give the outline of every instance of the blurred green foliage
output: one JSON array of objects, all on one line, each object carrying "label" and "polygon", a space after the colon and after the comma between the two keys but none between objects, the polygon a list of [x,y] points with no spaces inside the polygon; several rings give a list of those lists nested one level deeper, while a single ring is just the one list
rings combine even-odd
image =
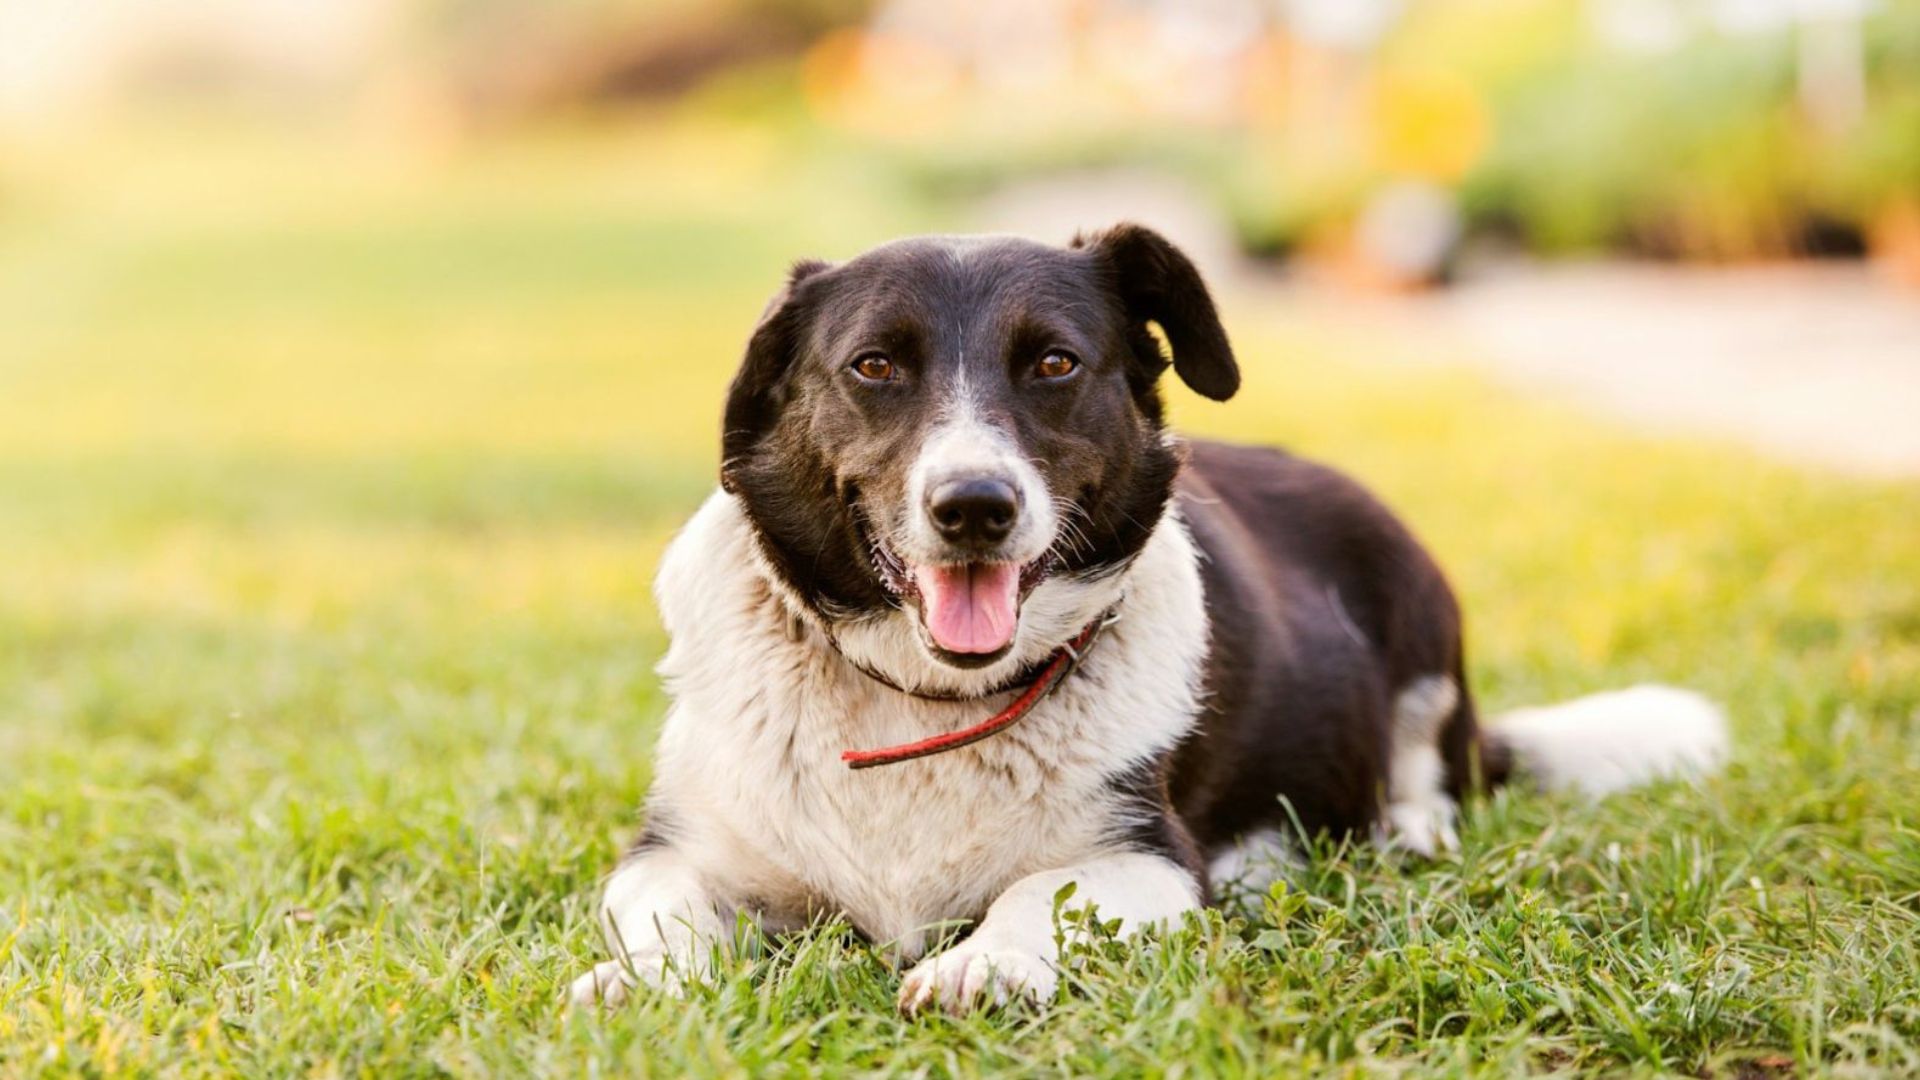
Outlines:
[{"label": "blurred green foliage", "polygon": [[1794,253],[1808,246],[1814,216],[1865,234],[1875,215],[1896,199],[1920,197],[1920,130],[1914,104],[1920,93],[1920,11],[1906,5],[1883,13],[1869,22],[1869,109],[1857,125],[1842,133],[1821,132],[1797,107],[1793,41],[1785,35],[1706,40],[1658,57],[1580,54],[1501,89],[1499,137],[1489,160],[1466,181],[1464,197],[1471,218],[1487,226],[1516,228],[1530,246],[1549,252],[1619,249],[1707,257]]},{"label": "blurred green foliage", "polygon": [[[1899,0],[1878,6],[1859,26],[1865,106],[1857,118],[1826,122],[1811,114],[1803,84],[1806,25],[1734,33],[1694,24],[1686,37],[1659,49],[1637,50],[1602,41],[1591,23],[1594,5],[1572,0],[1532,3],[1415,3],[1376,51],[1344,58],[1330,90],[1296,78],[1316,61],[1311,51],[1289,45],[1265,94],[1323,96],[1320,115],[1287,113],[1285,121],[1185,123],[1152,114],[1100,114],[1087,124],[948,131],[946,136],[870,140],[933,193],[975,193],[1023,176],[1100,166],[1141,165],[1181,173],[1224,205],[1250,250],[1285,253],[1354,221],[1374,192],[1402,175],[1377,145],[1394,118],[1380,114],[1380,88],[1409,77],[1457,81],[1489,119],[1490,138],[1463,175],[1440,178],[1457,191],[1469,231],[1549,254],[1614,252],[1710,259],[1860,252],[1885,216],[1920,199],[1920,4]],[[1431,134],[1440,142],[1477,137],[1471,126]],[[1317,123],[1334,129],[1330,137],[1302,139]],[[1671,5],[1702,20],[1703,6]]]}]

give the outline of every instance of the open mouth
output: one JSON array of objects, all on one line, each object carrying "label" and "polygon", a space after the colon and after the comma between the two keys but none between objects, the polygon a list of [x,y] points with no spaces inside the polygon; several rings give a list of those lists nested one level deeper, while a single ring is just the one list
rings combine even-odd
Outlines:
[{"label": "open mouth", "polygon": [[923,630],[936,652],[963,665],[977,665],[999,657],[1010,647],[1017,630],[1021,602],[1049,573],[1054,561],[1050,552],[1028,563],[982,561],[919,565],[908,564],[869,529],[868,544],[876,572],[888,590],[905,601],[916,602]]}]

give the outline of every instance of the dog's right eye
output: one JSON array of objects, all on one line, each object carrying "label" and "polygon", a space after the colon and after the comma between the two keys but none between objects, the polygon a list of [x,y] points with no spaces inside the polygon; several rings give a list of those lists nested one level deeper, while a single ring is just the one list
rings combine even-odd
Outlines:
[{"label": "dog's right eye", "polygon": [[873,382],[882,382],[889,381],[895,377],[896,370],[894,365],[887,357],[877,354],[866,354],[854,360],[851,366],[853,371],[862,379]]}]

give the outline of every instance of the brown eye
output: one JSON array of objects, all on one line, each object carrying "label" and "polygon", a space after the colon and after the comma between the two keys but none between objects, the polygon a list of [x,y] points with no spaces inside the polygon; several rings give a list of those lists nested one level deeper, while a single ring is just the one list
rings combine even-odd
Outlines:
[{"label": "brown eye", "polygon": [[1053,351],[1043,355],[1036,365],[1034,374],[1044,379],[1061,379],[1073,373],[1079,367],[1079,360],[1063,352]]},{"label": "brown eye", "polygon": [[885,357],[877,354],[869,354],[856,359],[852,366],[855,373],[864,379],[877,382],[889,381],[894,377],[895,368],[892,362]]}]

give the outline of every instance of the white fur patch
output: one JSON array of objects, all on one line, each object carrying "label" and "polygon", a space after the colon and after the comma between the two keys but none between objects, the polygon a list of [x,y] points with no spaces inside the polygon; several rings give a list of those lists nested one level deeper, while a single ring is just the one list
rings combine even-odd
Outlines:
[{"label": "white fur patch", "polygon": [[1384,843],[1427,857],[1456,848],[1458,841],[1454,826],[1457,806],[1446,790],[1446,767],[1438,745],[1443,729],[1459,703],[1459,688],[1451,677],[1435,675],[1418,678],[1398,694],[1393,705],[1387,799],[1382,823]]},{"label": "white fur patch", "polygon": [[1509,745],[1519,768],[1545,789],[1578,791],[1596,798],[1663,777],[1705,775],[1717,768],[1727,754],[1728,740],[1724,715],[1714,703],[1691,691],[1657,685],[1642,686],[1591,695],[1560,704],[1519,710],[1502,716],[1489,725],[1489,735]]},{"label": "white fur patch", "polygon": [[[1127,571],[1096,581],[1051,580],[1037,587],[1024,607],[1012,657],[981,674],[944,671],[918,647],[908,613],[896,611],[838,631],[845,652],[908,686],[985,687],[1041,658],[1123,597],[1122,616],[1077,671],[1020,723],[988,740],[932,758],[854,772],[838,760],[841,750],[898,744],[975,724],[1005,702],[943,702],[910,697],[868,678],[836,651],[811,615],[801,617],[766,571],[741,505],[733,496],[716,492],[668,548],[657,583],[659,610],[673,640],[659,668],[674,699],[657,748],[650,810],[673,825],[672,849],[709,897],[751,899],[756,916],[792,923],[835,911],[906,959],[917,958],[945,925],[988,911],[1017,882],[1050,872],[1079,876],[1124,858],[1110,832],[1117,815],[1109,778],[1169,751],[1196,722],[1208,627],[1194,545],[1176,514],[1169,513]],[[1143,879],[1114,890],[1095,872],[1082,895],[1098,902],[1106,918],[1162,913],[1165,886]],[[607,892],[611,916],[626,933],[624,879],[617,873]],[[716,919],[730,927],[734,913],[723,905]],[[999,923],[1025,926],[1032,912]]]}]

